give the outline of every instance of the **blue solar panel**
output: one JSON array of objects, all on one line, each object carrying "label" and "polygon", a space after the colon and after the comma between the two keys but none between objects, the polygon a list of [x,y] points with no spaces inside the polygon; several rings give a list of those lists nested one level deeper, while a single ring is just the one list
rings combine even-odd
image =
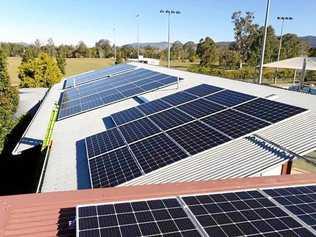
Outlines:
[{"label": "blue solar panel", "polygon": [[184,201],[199,223],[208,235],[209,236],[312,236],[314,235],[310,232],[298,222],[277,206],[266,197],[256,191],[246,191],[242,192],[204,195],[182,197]]},{"label": "blue solar panel", "polygon": [[163,134],[159,134],[152,137],[140,141],[130,145],[130,147],[135,156],[145,173],[148,173],[152,171],[160,168],[175,162],[176,161],[186,158],[188,155],[182,150],[171,140],[167,136]]},{"label": "blue solar panel", "polygon": [[224,133],[228,135],[233,138],[237,138],[270,125],[271,124],[242,113],[236,111],[230,110],[225,111],[221,112],[202,119],[202,121]]},{"label": "blue solar panel", "polygon": [[181,92],[177,92],[179,93],[172,94],[168,96],[162,98],[162,100],[170,104],[175,106],[192,100],[197,99],[197,97],[192,95]]},{"label": "blue solar panel", "polygon": [[166,103],[162,100],[158,99],[159,100],[156,100],[142,104],[139,106],[137,107],[144,113],[147,115],[148,115],[164,110],[169,108],[172,107],[171,105]]},{"label": "blue solar panel", "polygon": [[220,92],[206,97],[206,99],[216,102],[228,107],[235,106],[242,103],[250,100],[256,98],[256,97],[246,94],[238,92],[227,90],[225,90]]},{"label": "blue solar panel", "polygon": [[179,110],[175,108],[171,108],[173,109],[166,110],[162,112],[151,115],[149,118],[157,124],[162,130],[166,130],[180,125],[188,122],[194,120],[193,118],[187,115]]},{"label": "blue solar panel", "polygon": [[72,77],[66,80],[66,82],[64,88],[68,88],[72,87],[76,85],[79,85],[97,80],[103,78],[104,78],[110,75],[127,72],[137,67],[134,67],[136,66],[125,64],[121,64],[106,68],[105,68],[91,72],[85,73],[75,76]]},{"label": "blue solar panel", "polygon": [[128,143],[131,143],[141,139],[155,134],[160,132],[159,128],[154,125],[148,118],[144,118],[128,123],[119,127],[124,137]]},{"label": "blue solar panel", "polygon": [[99,204],[79,207],[77,208],[78,230],[78,236],[83,237],[87,236],[92,237],[108,236],[113,237],[117,236],[122,237],[153,236],[180,237],[200,237],[201,235],[183,209],[176,198],[168,198],[168,199],[140,201],[110,204]]},{"label": "blue solar panel", "polygon": [[88,157],[90,158],[101,154],[112,150],[125,145],[124,141],[119,132],[117,128],[113,128],[106,131],[86,138],[86,142]]},{"label": "blue solar panel", "polygon": [[93,188],[108,187],[113,187],[142,175],[142,173],[134,159],[127,148],[125,147],[113,151],[94,158],[89,160],[90,174]]},{"label": "blue solar panel", "polygon": [[[79,100],[82,105],[80,108],[76,108],[77,113],[83,112],[116,102],[125,99],[139,95],[143,93],[158,89],[170,85],[178,80],[174,77],[168,76],[144,69],[139,69],[132,72],[117,76],[110,79],[100,80],[63,92],[62,97],[59,116],[58,117],[59,119],[71,116],[75,114],[69,108],[65,108],[65,101]],[[137,85],[133,83],[142,81],[147,82],[141,85]]]},{"label": "blue solar panel", "polygon": [[236,107],[236,109],[246,113],[257,117],[268,121],[274,123],[283,120],[292,116],[300,113],[306,111],[306,109],[285,104],[278,102],[265,99],[261,98],[254,100]]},{"label": "blue solar panel", "polygon": [[121,125],[131,121],[135,120],[139,118],[144,117],[144,115],[138,108],[134,107],[123,111],[112,114],[112,117],[114,121],[117,125]]},{"label": "blue solar panel", "polygon": [[196,118],[200,118],[225,109],[225,107],[211,102],[206,100],[202,98],[191,102],[189,102],[178,107],[179,109]]},{"label": "blue solar panel", "polygon": [[216,146],[225,143],[231,139],[225,136],[218,132],[210,128],[199,121],[194,121],[196,122],[189,123],[185,125],[171,130],[166,133],[169,135],[188,152],[192,155],[196,154],[203,151],[207,150]]},{"label": "blue solar panel", "polygon": [[315,230],[316,230],[316,185],[312,186],[293,187],[285,188],[267,189],[263,190],[276,201],[287,208],[291,212],[299,218],[304,222]]},{"label": "blue solar panel", "polygon": [[223,88],[218,87],[209,85],[207,84],[203,84],[196,86],[189,89],[185,90],[186,93],[188,93],[201,97],[223,90]]}]

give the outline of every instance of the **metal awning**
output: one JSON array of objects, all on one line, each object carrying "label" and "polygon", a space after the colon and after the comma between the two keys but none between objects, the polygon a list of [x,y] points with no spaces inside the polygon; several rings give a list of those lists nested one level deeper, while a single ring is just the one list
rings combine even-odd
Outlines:
[{"label": "metal awning", "polygon": [[288,69],[303,70],[304,60],[306,58],[306,71],[310,70],[315,71],[316,71],[316,57],[294,57],[294,58],[287,59],[278,61],[279,62],[275,62],[264,64],[263,66],[267,68],[279,68]]}]

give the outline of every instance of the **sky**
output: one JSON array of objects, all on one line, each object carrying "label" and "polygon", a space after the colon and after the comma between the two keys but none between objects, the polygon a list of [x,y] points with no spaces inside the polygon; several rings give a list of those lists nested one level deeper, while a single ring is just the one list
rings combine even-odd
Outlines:
[{"label": "sky", "polygon": [[[231,15],[236,10],[255,12],[255,22],[260,25],[264,24],[266,0],[136,0],[0,0],[0,42],[22,42],[31,43],[38,39],[44,44],[51,37],[56,45],[63,44],[76,44],[81,40],[91,47],[101,38],[116,40],[117,46],[137,41],[137,20],[140,23],[140,42],[150,42],[167,41],[167,16],[159,13],[160,9],[173,9],[181,11],[180,15],[171,15],[171,41],[178,40],[183,42],[191,40],[197,42],[200,38],[209,36],[216,41],[232,41],[234,36]],[[271,0],[271,6],[269,22],[279,34],[281,24],[275,17],[280,16],[293,16],[294,20],[285,24],[285,32],[295,33],[301,36],[310,35],[316,35],[315,19],[316,5],[316,0]],[[140,17],[136,18],[137,13]]]}]

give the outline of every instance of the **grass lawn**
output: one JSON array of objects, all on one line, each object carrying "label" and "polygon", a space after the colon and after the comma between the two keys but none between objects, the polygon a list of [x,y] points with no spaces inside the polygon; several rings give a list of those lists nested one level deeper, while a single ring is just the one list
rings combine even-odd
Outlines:
[{"label": "grass lawn", "polygon": [[[113,65],[114,61],[113,59],[108,59],[88,58],[69,58],[71,59],[66,59],[66,77],[69,76],[92,70],[98,69],[109,66]],[[21,58],[17,57],[9,57],[8,60],[8,68],[10,79],[12,85],[17,86],[19,85],[18,72],[18,68],[21,62]]]},{"label": "grass lawn", "polygon": [[[293,166],[294,168],[298,168],[298,169],[313,173],[316,173],[316,166],[306,161],[299,159],[295,160],[294,159]],[[308,154],[304,156],[312,160],[316,163],[316,151],[315,151]]]},{"label": "grass lawn", "polygon": [[13,86],[17,86],[19,85],[18,72],[18,68],[21,62],[21,58],[19,57],[9,57],[8,60],[8,70],[10,78],[11,83]]},{"label": "grass lawn", "polygon": [[89,58],[68,58],[70,59],[66,59],[66,77],[88,71],[98,69],[105,67],[110,66],[114,64],[114,59],[109,59]]},{"label": "grass lawn", "polygon": [[[187,71],[189,66],[194,65],[200,64],[198,60],[192,63],[193,62],[186,61],[184,62],[176,60],[171,60],[170,66],[175,69]],[[167,61],[161,60],[160,63],[161,66],[163,66],[167,67],[168,63]]]}]

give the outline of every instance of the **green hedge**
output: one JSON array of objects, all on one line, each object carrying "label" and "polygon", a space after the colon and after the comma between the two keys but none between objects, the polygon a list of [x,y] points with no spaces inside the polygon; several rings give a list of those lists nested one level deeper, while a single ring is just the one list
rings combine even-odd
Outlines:
[{"label": "green hedge", "polygon": [[[234,79],[249,80],[257,79],[259,75],[259,70],[253,67],[245,67],[241,69],[231,70],[224,69],[219,67],[202,67],[198,65],[193,65],[187,69],[189,70],[187,71],[205,74],[215,76],[226,78]],[[278,73],[278,78],[289,80],[292,80],[294,76],[294,71],[292,70],[279,70]],[[264,69],[264,78],[269,79],[273,79],[276,75],[276,73],[275,69]]]}]

